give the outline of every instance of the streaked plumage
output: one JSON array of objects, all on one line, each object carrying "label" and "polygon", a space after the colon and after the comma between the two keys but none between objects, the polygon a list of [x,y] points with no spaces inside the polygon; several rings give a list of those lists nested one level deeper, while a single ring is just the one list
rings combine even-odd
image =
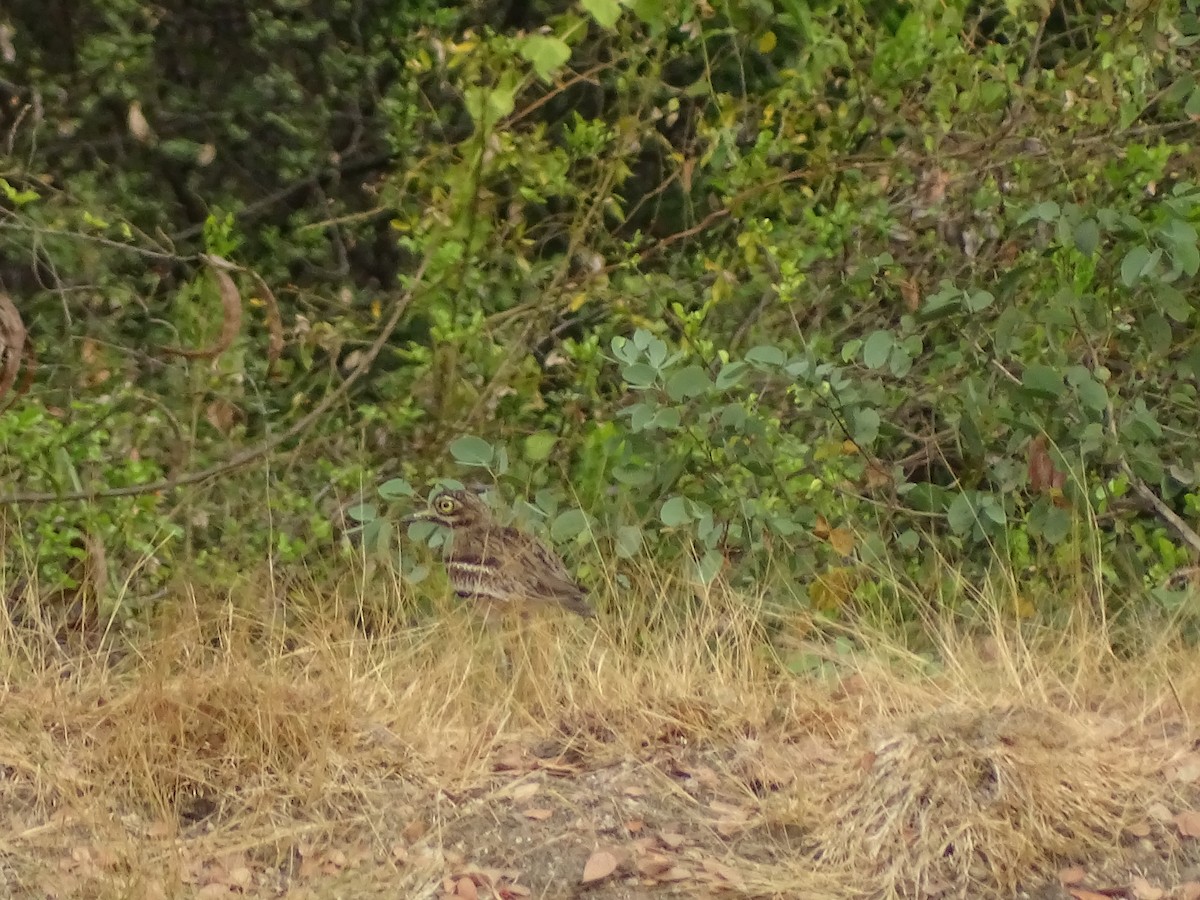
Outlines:
[{"label": "streaked plumage", "polygon": [[585,599],[587,592],[571,575],[560,558],[533,535],[495,522],[489,509],[480,497],[467,490],[442,490],[431,499],[428,508],[411,516],[410,520],[432,521],[450,529],[453,536],[444,558],[448,576],[455,592],[461,598],[479,602],[492,609],[522,604],[559,606],[584,617],[595,616]]}]

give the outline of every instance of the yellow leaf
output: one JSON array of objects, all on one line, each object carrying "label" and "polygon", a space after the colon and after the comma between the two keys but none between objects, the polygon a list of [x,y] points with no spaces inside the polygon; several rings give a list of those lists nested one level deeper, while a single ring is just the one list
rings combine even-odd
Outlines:
[{"label": "yellow leaf", "polygon": [[777,37],[773,31],[767,31],[758,39],[758,51],[765,54],[770,52],[777,46]]},{"label": "yellow leaf", "polygon": [[382,311],[382,305],[380,300],[373,300],[370,307],[372,317],[377,320],[381,317]]},{"label": "yellow leaf", "polygon": [[843,608],[852,597],[857,578],[853,570],[847,567],[838,567],[829,569],[808,586],[808,595],[811,605],[820,612],[831,613]]},{"label": "yellow leaf", "polygon": [[573,313],[578,311],[588,300],[588,295],[584,292],[579,292],[572,297],[568,305],[568,310]]},{"label": "yellow leaf", "polygon": [[819,443],[816,447],[814,453],[814,460],[820,462],[837,458],[843,455],[843,442],[830,440]]},{"label": "yellow leaf", "polygon": [[853,553],[855,546],[855,539],[853,534],[847,529],[839,527],[831,530],[828,540],[830,544],[839,555],[848,556]]}]

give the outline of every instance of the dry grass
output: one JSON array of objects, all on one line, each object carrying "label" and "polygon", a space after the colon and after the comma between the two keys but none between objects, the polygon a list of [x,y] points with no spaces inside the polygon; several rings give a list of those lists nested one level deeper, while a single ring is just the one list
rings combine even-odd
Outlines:
[{"label": "dry grass", "polygon": [[[109,638],[105,650],[64,652],[38,628],[0,619],[0,892],[14,897],[351,896],[490,896],[562,896],[573,891],[593,850],[611,851],[618,869],[590,889],[597,895],[638,897],[672,889],[689,896],[871,897],[1004,896],[1050,884],[1066,863],[1118,866],[1153,861],[1163,879],[1185,879],[1195,848],[1165,816],[1198,807],[1186,761],[1196,754],[1200,675],[1194,652],[1162,640],[1134,661],[1115,658],[1103,626],[1081,613],[1069,628],[1048,635],[1012,628],[998,614],[985,634],[944,631],[935,666],[869,634],[855,634],[853,654],[831,654],[824,676],[793,677],[763,633],[757,600],[717,591],[681,616],[671,583],[646,578],[640,590],[611,598],[598,624],[553,618],[505,637],[514,668],[506,677],[497,640],[459,611],[419,617],[394,585],[379,583],[338,594],[298,593],[272,603],[185,595],[165,604],[152,637]],[[395,616],[364,637],[349,613],[368,597]],[[807,622],[791,621],[785,632],[817,635]]]}]

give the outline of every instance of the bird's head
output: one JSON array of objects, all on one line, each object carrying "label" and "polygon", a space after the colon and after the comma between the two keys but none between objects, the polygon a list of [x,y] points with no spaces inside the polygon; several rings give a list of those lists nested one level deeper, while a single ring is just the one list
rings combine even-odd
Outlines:
[{"label": "bird's head", "polygon": [[479,496],[468,490],[447,490],[438,491],[430,500],[427,508],[409,516],[405,521],[430,521],[447,528],[454,529],[469,528],[489,520],[490,514],[488,508]]}]

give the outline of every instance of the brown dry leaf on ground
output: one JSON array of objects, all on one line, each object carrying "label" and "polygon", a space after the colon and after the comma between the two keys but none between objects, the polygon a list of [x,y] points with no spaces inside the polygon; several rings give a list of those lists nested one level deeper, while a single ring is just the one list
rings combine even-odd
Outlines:
[{"label": "brown dry leaf on ground", "polygon": [[1067,886],[1079,884],[1084,879],[1086,874],[1084,868],[1077,866],[1072,866],[1059,871],[1058,876],[1060,884]]},{"label": "brown dry leaf on ground", "polygon": [[1187,838],[1200,838],[1200,811],[1191,810],[1178,813],[1174,820],[1181,835]]},{"label": "brown dry leaf on ground", "polygon": [[581,883],[588,884],[595,883],[611,876],[616,870],[619,862],[616,854],[606,850],[597,850],[591,854],[585,865],[581,879]]}]

